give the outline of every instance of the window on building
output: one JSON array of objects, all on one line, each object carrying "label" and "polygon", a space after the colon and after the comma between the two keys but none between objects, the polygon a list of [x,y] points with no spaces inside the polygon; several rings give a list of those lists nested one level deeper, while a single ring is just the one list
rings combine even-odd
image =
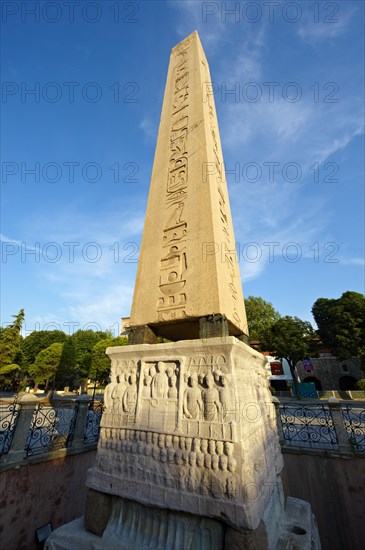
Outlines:
[{"label": "window on building", "polygon": [[348,366],[344,364],[343,363],[342,368],[343,372],[348,372]]}]

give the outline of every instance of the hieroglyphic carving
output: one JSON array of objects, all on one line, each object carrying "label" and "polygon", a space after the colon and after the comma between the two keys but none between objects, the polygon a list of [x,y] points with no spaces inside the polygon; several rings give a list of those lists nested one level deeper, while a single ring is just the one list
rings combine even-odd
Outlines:
[{"label": "hieroglyphic carving", "polygon": [[174,72],[174,91],[172,105],[170,137],[170,153],[165,200],[165,204],[167,212],[167,219],[163,231],[163,250],[161,259],[160,270],[159,291],[164,296],[159,297],[157,306],[158,318],[161,321],[183,318],[186,316],[186,294],[184,290],[186,283],[187,259],[186,250],[187,224],[184,214],[185,200],[187,196],[188,176],[188,153],[187,149],[188,127],[189,74],[188,57],[188,49],[190,41],[185,42],[175,52],[177,60]]},{"label": "hieroglyphic carving", "polygon": [[[228,291],[232,297],[233,319],[238,326],[242,327],[242,321],[236,304],[238,293],[236,286],[237,276],[237,256],[235,250],[235,244],[231,239],[232,234],[228,217],[229,206],[225,198],[225,192],[223,188],[225,177],[223,173],[223,159],[221,151],[218,145],[217,137],[218,133],[217,120],[213,98],[211,94],[207,94],[207,103],[209,116],[208,119],[208,124],[213,143],[212,150],[215,169],[209,176],[215,180],[216,188],[218,193],[219,217],[220,222],[221,238],[219,243],[224,254],[223,259],[223,263],[228,274],[229,280]],[[204,62],[204,66],[205,82],[210,82],[210,77],[208,69]]]}]

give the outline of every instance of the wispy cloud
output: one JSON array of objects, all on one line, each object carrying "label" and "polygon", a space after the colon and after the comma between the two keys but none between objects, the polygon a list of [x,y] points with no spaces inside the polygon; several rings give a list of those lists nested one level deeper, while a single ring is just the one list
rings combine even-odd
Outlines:
[{"label": "wispy cloud", "polygon": [[[133,213],[124,208],[123,217],[113,209],[97,217],[91,214],[79,211],[74,207],[68,212],[59,212],[52,220],[38,216],[36,222],[32,224],[26,242],[3,235],[3,241],[19,247],[18,254],[22,247],[37,252],[37,259],[29,255],[25,258],[28,278],[40,282],[45,292],[57,297],[61,304],[68,304],[66,308],[40,318],[27,319],[28,326],[34,326],[33,330],[50,323],[60,323],[59,318],[82,323],[91,322],[98,323],[105,330],[121,315],[128,315],[133,289],[129,281],[134,280],[144,219],[144,214]],[[52,260],[58,255],[57,261]]]},{"label": "wispy cloud", "polygon": [[200,37],[204,44],[204,47],[208,50],[213,50],[220,42],[225,31],[225,26],[221,19],[217,17],[209,26],[203,19],[203,14],[204,2],[193,0],[186,0],[177,2],[174,0],[169,0],[168,4],[172,8],[178,10],[180,15],[178,25],[176,29],[177,34],[183,39],[185,37],[195,30],[198,30]]},{"label": "wispy cloud", "polygon": [[339,258],[339,262],[341,265],[354,266],[361,266],[361,267],[365,266],[365,259],[363,258],[356,258],[358,257],[351,258],[341,257]]},{"label": "wispy cloud", "polygon": [[155,142],[157,135],[158,129],[156,125],[150,118],[146,117],[144,118],[143,118],[139,125],[139,128],[143,131],[145,138],[146,142],[150,143]]},{"label": "wispy cloud", "polygon": [[[99,294],[91,293],[85,293],[84,295],[76,297],[77,303],[68,307],[70,318],[84,324],[93,322],[99,325],[104,330],[111,328],[116,337],[118,334],[117,326],[120,328],[120,319],[122,315],[127,316],[125,312],[131,303],[133,294],[133,287],[129,285],[121,285],[116,284],[111,288],[104,288]],[[113,323],[111,326],[111,320]]]},{"label": "wispy cloud", "polygon": [[[355,5],[347,6],[345,2],[337,3],[328,3],[326,7],[320,11],[324,12],[319,15],[314,12],[304,12],[303,23],[300,24],[297,32],[301,39],[307,42],[319,42],[335,38],[345,33],[349,26],[351,19],[356,13],[357,9]],[[312,10],[319,9],[320,4],[317,2],[317,7],[312,5]]]}]

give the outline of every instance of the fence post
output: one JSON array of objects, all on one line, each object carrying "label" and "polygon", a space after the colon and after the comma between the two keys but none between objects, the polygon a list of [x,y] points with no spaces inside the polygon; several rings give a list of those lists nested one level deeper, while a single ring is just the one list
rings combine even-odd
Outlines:
[{"label": "fence post", "polygon": [[73,449],[79,449],[85,445],[84,440],[84,435],[87,421],[88,411],[88,405],[91,400],[91,396],[85,394],[79,395],[76,400],[77,404],[77,414],[74,435],[71,447]]},{"label": "fence post", "polygon": [[341,408],[341,404],[340,400],[335,397],[330,397],[328,400],[328,404],[331,414],[336,432],[339,445],[339,449],[341,453],[345,455],[351,456],[353,455],[346,428],[344,422]]},{"label": "fence post", "polygon": [[31,424],[34,411],[38,401],[36,396],[29,394],[25,394],[18,401],[21,407],[14,435],[10,447],[9,451],[4,458],[4,462],[18,462],[24,459],[25,450],[27,438]]},{"label": "fence post", "polygon": [[273,396],[272,399],[272,403],[274,404],[276,413],[276,421],[278,434],[279,438],[279,442],[281,446],[285,446],[285,439],[281,420],[280,409],[280,403],[277,397]]}]

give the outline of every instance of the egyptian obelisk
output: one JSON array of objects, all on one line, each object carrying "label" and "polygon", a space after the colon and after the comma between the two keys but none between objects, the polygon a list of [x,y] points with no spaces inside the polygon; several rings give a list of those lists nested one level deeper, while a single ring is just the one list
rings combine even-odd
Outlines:
[{"label": "egyptian obelisk", "polygon": [[[208,93],[210,78],[208,66],[198,35],[195,31],[172,50],[157,144],[131,316],[129,345],[106,349],[111,361],[111,381],[105,390],[103,416],[95,466],[88,473],[85,517],[59,528],[47,539],[46,550],[235,550],[239,548],[319,550],[319,541],[309,504],[296,499],[284,499],[280,475],[283,463],[277,432],[276,417],[265,369],[266,358],[244,342],[248,332],[238,267],[235,256],[235,245],[213,96]],[[158,335],[173,341],[157,344]]]},{"label": "egyptian obelisk", "polygon": [[[130,321],[131,328],[148,327],[158,335],[174,340],[203,337],[201,320],[212,315],[223,315],[227,323],[226,334],[239,336],[248,334],[246,317],[237,257],[217,119],[208,64],[197,31],[173,48],[171,54],[150,188]],[[142,338],[139,342],[148,341]]]}]

